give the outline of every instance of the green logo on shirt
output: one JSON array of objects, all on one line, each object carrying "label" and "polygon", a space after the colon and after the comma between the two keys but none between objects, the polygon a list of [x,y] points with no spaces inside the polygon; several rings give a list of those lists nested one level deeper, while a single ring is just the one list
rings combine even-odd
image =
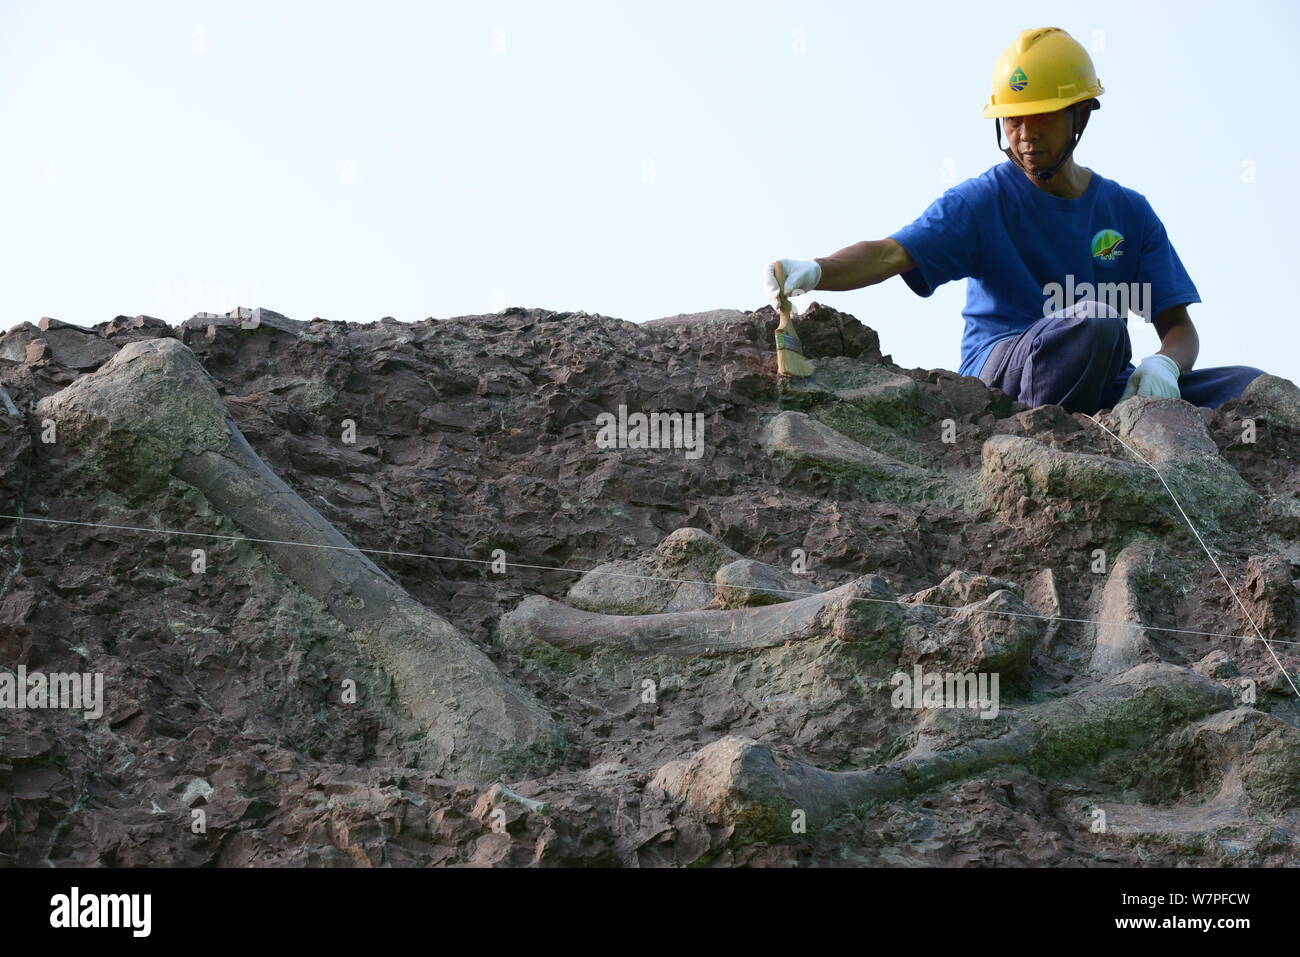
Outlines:
[{"label": "green logo on shirt", "polygon": [[1103,263],[1110,263],[1116,260],[1123,252],[1119,247],[1124,241],[1124,237],[1116,229],[1106,228],[1095,234],[1091,243],[1091,253],[1094,259]]}]

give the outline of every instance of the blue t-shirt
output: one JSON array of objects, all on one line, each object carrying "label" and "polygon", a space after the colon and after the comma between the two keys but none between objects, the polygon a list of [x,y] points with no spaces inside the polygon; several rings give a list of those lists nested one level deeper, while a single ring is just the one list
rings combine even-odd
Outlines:
[{"label": "blue t-shirt", "polygon": [[996,342],[1023,332],[1032,323],[1074,302],[1092,298],[1115,306],[1123,316],[1134,311],[1149,321],[1165,309],[1202,300],[1145,196],[1093,172],[1084,194],[1076,199],[1057,198],[1037,188],[1008,160],[946,191],[916,221],[890,236],[905,248],[917,266],[902,276],[915,293],[928,298],[939,285],[960,278],[968,278],[959,374],[976,376]]}]

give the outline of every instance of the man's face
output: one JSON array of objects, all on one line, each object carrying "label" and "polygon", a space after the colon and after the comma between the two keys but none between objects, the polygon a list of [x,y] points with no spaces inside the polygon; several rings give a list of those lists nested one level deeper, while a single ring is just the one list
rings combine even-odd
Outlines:
[{"label": "man's face", "polygon": [[1003,118],[1003,129],[1010,147],[1023,165],[1030,171],[1048,169],[1057,161],[1069,144],[1073,136],[1071,108],[1067,108],[1048,113]]}]

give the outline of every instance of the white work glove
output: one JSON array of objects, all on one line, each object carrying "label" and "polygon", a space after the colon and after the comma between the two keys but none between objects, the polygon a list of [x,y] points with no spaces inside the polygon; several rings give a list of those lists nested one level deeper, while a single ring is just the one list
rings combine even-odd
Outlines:
[{"label": "white work glove", "polygon": [[[787,298],[802,294],[815,289],[822,276],[822,270],[818,262],[793,259],[781,259],[781,263],[785,274],[785,294]],[[775,272],[775,263],[769,263],[766,268],[764,278],[764,290],[768,301],[774,308],[779,310],[779,289]]]},{"label": "white work glove", "polygon": [[1175,398],[1181,397],[1178,383],[1180,368],[1174,360],[1165,355],[1155,354],[1144,359],[1130,376],[1120,401],[1135,395]]}]

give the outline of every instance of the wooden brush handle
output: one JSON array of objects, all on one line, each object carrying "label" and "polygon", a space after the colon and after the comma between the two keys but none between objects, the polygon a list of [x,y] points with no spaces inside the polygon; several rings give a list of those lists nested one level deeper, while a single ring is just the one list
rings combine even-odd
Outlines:
[{"label": "wooden brush handle", "polygon": [[791,317],[791,304],[784,291],[785,275],[783,264],[779,260],[774,263],[775,271],[775,276],[778,288],[778,297],[780,320],[778,328],[783,330],[790,325]]}]

